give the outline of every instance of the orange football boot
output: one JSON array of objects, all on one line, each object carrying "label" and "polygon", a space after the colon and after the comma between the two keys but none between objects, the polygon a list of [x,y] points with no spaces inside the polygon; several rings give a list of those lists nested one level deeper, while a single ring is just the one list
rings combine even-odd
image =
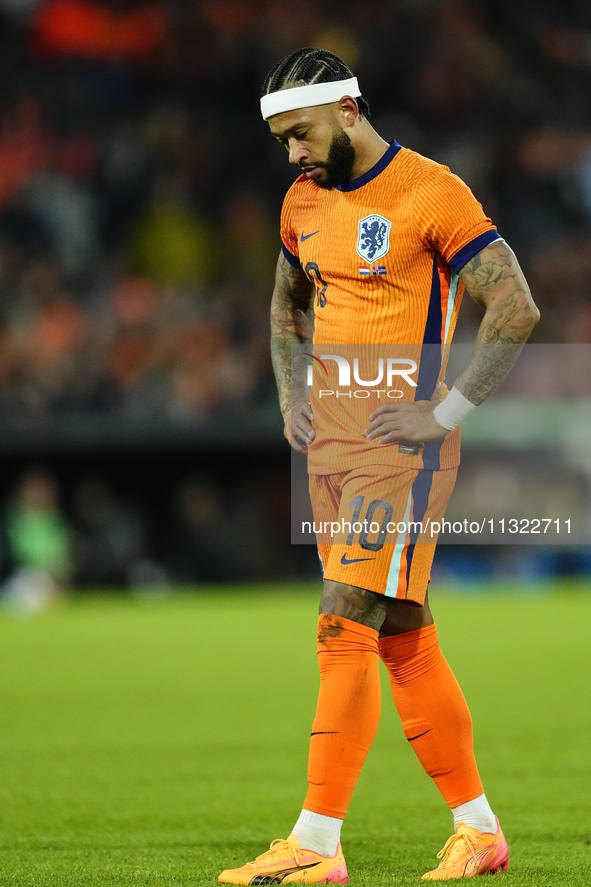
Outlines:
[{"label": "orange football boot", "polygon": [[476,829],[460,823],[455,834],[447,842],[436,858],[443,859],[437,869],[424,874],[422,878],[426,880],[446,880],[464,878],[487,874],[497,875],[501,870],[508,870],[509,850],[497,819],[497,833],[480,832]]},{"label": "orange football boot", "polygon": [[219,882],[238,885],[252,885],[291,883],[310,884],[323,883],[348,884],[349,880],[346,865],[340,843],[334,857],[327,857],[301,847],[295,835],[291,834],[287,840],[277,839],[271,843],[270,849],[251,862],[239,868],[223,871],[218,878]]}]

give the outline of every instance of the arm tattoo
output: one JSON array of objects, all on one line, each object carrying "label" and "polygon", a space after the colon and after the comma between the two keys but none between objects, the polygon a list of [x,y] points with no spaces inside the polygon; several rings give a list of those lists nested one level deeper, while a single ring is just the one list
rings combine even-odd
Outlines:
[{"label": "arm tattoo", "polygon": [[333,614],[364,625],[379,631],[386,618],[391,607],[390,602],[381,595],[358,587],[347,585],[329,580],[325,580],[320,605],[320,614]]},{"label": "arm tattoo", "polygon": [[472,258],[461,270],[460,277],[470,295],[486,309],[475,342],[469,365],[454,383],[460,392],[474,404],[479,405],[500,385],[517,359],[528,337],[539,319],[539,312],[534,303],[527,283],[513,252],[502,240],[488,246]]},{"label": "arm tattoo", "polygon": [[285,415],[291,407],[292,395],[291,388],[292,378],[291,355],[291,345],[311,343],[313,334],[313,314],[312,285],[302,269],[293,267],[281,253],[278,260],[275,284],[271,306],[271,356],[278,389],[281,413]]}]

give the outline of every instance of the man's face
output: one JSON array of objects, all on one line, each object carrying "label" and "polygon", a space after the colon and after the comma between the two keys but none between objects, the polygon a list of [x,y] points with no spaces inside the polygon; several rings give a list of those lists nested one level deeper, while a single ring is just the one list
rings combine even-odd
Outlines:
[{"label": "man's face", "polygon": [[289,150],[289,162],[298,165],[308,178],[313,179],[319,187],[329,190],[350,180],[355,158],[355,149],[348,135],[340,125],[332,110],[325,105],[276,115],[270,119],[269,124],[272,135]]}]

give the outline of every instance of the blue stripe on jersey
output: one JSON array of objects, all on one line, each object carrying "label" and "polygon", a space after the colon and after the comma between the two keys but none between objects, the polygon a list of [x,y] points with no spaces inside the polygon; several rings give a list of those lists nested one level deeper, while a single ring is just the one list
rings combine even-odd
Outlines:
[{"label": "blue stripe on jersey", "polygon": [[288,250],[283,243],[282,248],[283,255],[286,259],[293,267],[300,268],[301,264],[299,258],[293,254]]},{"label": "blue stripe on jersey", "polygon": [[440,470],[440,451],[444,440],[443,438],[438,440],[429,441],[424,444],[423,455],[423,470]]},{"label": "blue stripe on jersey", "polygon": [[384,154],[372,168],[361,176],[351,180],[347,183],[343,185],[338,185],[337,189],[344,192],[350,192],[356,190],[369,182],[379,175],[385,169],[400,150],[402,146],[393,140]]},{"label": "blue stripe on jersey", "polygon": [[432,282],[428,312],[423,339],[420,361],[419,374],[414,400],[426,400],[430,399],[435,389],[441,367],[441,348],[436,347],[441,345],[442,310],[441,299],[441,289],[436,254],[433,261]]},{"label": "blue stripe on jersey", "polygon": [[[430,400],[434,392],[440,374],[442,361],[441,344],[442,311],[441,298],[441,290],[437,259],[435,254],[433,261],[432,282],[428,313],[423,340],[423,346],[421,350],[419,374],[414,400]],[[425,442],[423,453],[423,469],[436,470],[440,468],[440,451],[443,440]]]},{"label": "blue stripe on jersey", "polygon": [[[419,470],[418,475],[412,486],[412,497],[413,501],[412,518],[414,522],[422,522],[427,509],[429,496],[431,490],[433,477],[433,470]],[[407,555],[406,594],[408,591],[410,574],[415,547],[417,538],[419,534],[416,526],[410,531],[409,544]]]},{"label": "blue stripe on jersey", "polygon": [[433,260],[432,281],[428,312],[423,339],[423,345],[434,345],[441,344],[442,313],[441,294],[441,289],[438,269],[437,254],[435,254]]},{"label": "blue stripe on jersey", "polygon": [[479,252],[494,241],[503,239],[496,229],[491,229],[477,237],[457,252],[448,263],[457,275],[464,265]]}]

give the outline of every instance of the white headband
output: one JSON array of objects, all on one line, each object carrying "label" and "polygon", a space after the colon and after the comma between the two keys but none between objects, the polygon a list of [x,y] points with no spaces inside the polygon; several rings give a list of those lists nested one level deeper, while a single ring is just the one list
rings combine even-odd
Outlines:
[{"label": "white headband", "polygon": [[263,96],[260,101],[262,117],[265,121],[270,117],[283,112],[309,107],[327,104],[338,101],[346,94],[355,98],[361,95],[356,76],[349,79],[336,81],[316,83],[299,87],[285,89]]}]

